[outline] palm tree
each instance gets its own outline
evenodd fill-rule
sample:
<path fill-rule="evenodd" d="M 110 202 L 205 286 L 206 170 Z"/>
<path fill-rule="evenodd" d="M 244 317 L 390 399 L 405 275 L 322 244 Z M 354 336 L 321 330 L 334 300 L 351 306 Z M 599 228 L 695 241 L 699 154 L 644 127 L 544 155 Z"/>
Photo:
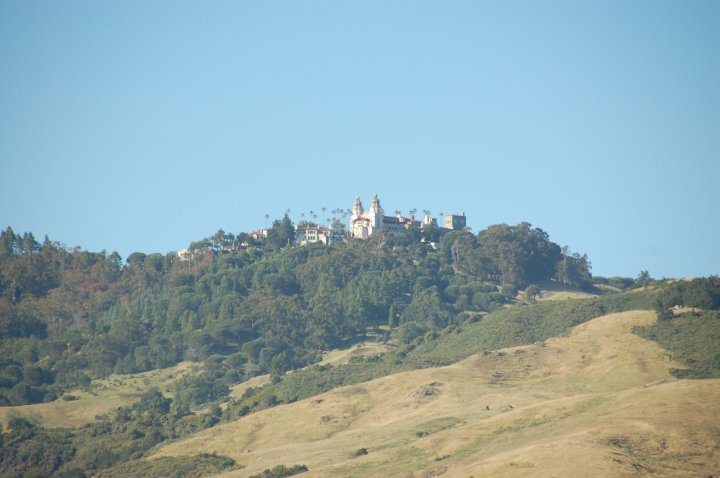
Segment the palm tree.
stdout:
<path fill-rule="evenodd" d="M 348 225 L 346 234 L 348 239 L 350 236 L 351 227 L 352 213 L 352 209 L 347 209 L 343 211 L 343 217 L 346 217 L 348 221 Z"/>
<path fill-rule="evenodd" d="M 396 216 L 401 217 L 402 213 L 402 211 L 398 210 L 393 211 L 395 212 Z"/>
<path fill-rule="evenodd" d="M 411 216 L 412 219 L 413 217 L 413 220 L 417 211 L 418 210 L 414 208 L 409 211 L 409 212 Z"/>
<path fill-rule="evenodd" d="M 265 216 L 266 223 L 265 224 L 265 229 L 267 229 L 267 223 L 269 219 L 269 217 L 270 217 L 268 213 L 266 213 Z"/>
<path fill-rule="evenodd" d="M 321 212 L 322 210 L 322 222 L 325 223 L 325 213 L 327 209 L 325 208 L 327 207 L 322 207 Z"/>

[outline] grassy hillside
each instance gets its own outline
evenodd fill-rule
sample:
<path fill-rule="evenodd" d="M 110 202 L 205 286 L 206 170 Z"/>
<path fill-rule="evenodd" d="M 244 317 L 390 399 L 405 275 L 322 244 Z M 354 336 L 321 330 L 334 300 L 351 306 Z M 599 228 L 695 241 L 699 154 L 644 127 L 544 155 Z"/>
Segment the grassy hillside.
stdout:
<path fill-rule="evenodd" d="M 48 428 L 61 427 L 78 427 L 94 421 L 96 416 L 108 413 L 119 407 L 128 405 L 138 400 L 149 388 L 156 387 L 169 394 L 169 387 L 179 379 L 191 373 L 195 365 L 190 362 L 183 362 L 173 367 L 135 374 L 114 374 L 102 379 L 94 380 L 86 390 L 78 390 L 67 393 L 61 398 L 47 403 L 6 407 L 0 407 L 0 423 L 6 424 L 9 416 L 16 414 L 28 417 L 37 423 Z"/>
<path fill-rule="evenodd" d="M 94 476 L 98 478 L 165 478 L 170 477 L 199 478 L 216 474 L 224 470 L 236 468 L 236 463 L 230 458 L 205 454 L 189 455 L 178 457 L 166 457 L 150 460 L 137 460 L 118 466 L 111 470 L 105 470 Z"/>
<path fill-rule="evenodd" d="M 235 464 L 212 455 L 149 463 L 146 459 L 157 446 L 203 433 L 243 417 L 242 422 L 304 399 L 321 400 L 317 395 L 342 386 L 361 397 L 367 394 L 366 383 L 383 377 L 392 382 L 407 373 L 420 375 L 481 353 L 490 372 L 475 372 L 491 388 L 471 391 L 469 396 L 535 377 L 535 368 L 547 362 L 546 374 L 555 375 L 568 364 L 545 358 L 552 337 L 565 336 L 573 327 L 609 313 L 654 308 L 664 323 L 637 331 L 665 345 L 686 368 L 674 364 L 675 375 L 704 376 L 717 367 L 717 333 L 708 333 L 717 322 L 707 318 L 686 323 L 671 316 L 670 308 L 719 309 L 720 281 L 716 278 L 656 283 L 619 278 L 592 280 L 587 257 L 562 251 L 543 231 L 526 224 L 493 226 L 477 235 L 456 231 L 435 238 L 440 244 L 433 248 L 415 230 L 398 237 L 373 236 L 370 240 L 291 248 L 277 234 L 293 231 L 289 218 L 274 223 L 271 237 L 263 244 L 221 232 L 191 247 L 191 256 L 132 253 L 124 266 L 119 255 L 72 250 L 50 241 L 38 244 L 30 234 L 17 235 L 9 228 L 0 234 L 0 419 L 5 422 L 0 439 L 0 475 L 10 477 L 151 474 L 203 474 Z M 442 403 L 444 380 L 412 383 L 410 406 L 423 420 L 402 424 L 413 441 L 438 436 L 471 424 L 473 418 L 453 409 L 439 416 L 433 406 L 423 411 L 422 403 Z M 579 389 L 598 394 L 608 377 L 594 369 L 582 383 L 549 379 L 550 389 L 530 390 L 532 398 L 555 393 L 557 399 L 575 399 Z M 353 416 L 375 405 L 359 402 L 357 409 L 321 415 L 321 430 L 350 428 Z M 283 475 L 304 470 L 304 462 L 286 461 L 248 469 L 249 476 Z M 373 440 L 348 451 L 357 464 L 369 460 L 378 451 Z M 334 351 L 319 362 L 322 352 L 356 343 L 355 348 Z M 649 286 L 635 292 L 615 293 L 634 285 Z M 387 466 L 406 463 L 393 454 Z M 617 382 L 625 369 L 610 371 Z M 496 350 L 516 346 L 527 347 L 509 352 Z M 413 448 L 405 451 L 414 460 L 418 453 Z M 485 413 L 498 408 L 486 403 Z M 411 473 L 420 468 L 400 466 Z M 375 337 L 377 343 L 361 343 Z"/>
<path fill-rule="evenodd" d="M 677 377 L 694 378 L 720 378 L 720 311 L 694 310 L 679 310 L 674 316 L 666 320 L 661 320 L 651 325 L 637 328 L 634 331 L 643 337 L 657 342 L 671 353 L 673 358 L 683 364 L 684 368 L 672 371 Z"/>
<path fill-rule="evenodd" d="M 178 444 L 191 437 L 223 436 L 223 427 L 258 419 L 268 413 L 300 435 L 325 430 L 326 438 L 337 438 L 340 431 L 353 428 L 356 416 L 374 408 L 378 403 L 362 403 L 371 392 L 367 385 L 386 380 L 403 389 L 398 377 L 438 373 L 452 377 L 454 368 L 461 368 L 474 356 L 482 363 L 469 375 L 459 376 L 455 398 L 459 401 L 445 413 L 438 414 L 437 406 L 448 389 L 441 377 L 411 383 L 406 391 L 411 400 L 383 414 L 400 427 L 392 433 L 410 435 L 409 443 L 465 429 L 473 421 L 459 409 L 466 406 L 481 407 L 483 412 L 511 412 L 521 406 L 540 405 L 527 399 L 583 401 L 590 394 L 626 392 L 636 385 L 666 379 L 670 372 L 684 369 L 680 363 L 652 363 L 652 355 L 666 361 L 671 353 L 626 332 L 652 326 L 655 311 L 636 312 L 619 327 L 589 327 L 592 338 L 584 341 L 574 335 L 603 314 L 653 306 L 662 290 L 647 290 L 589 298 L 520 303 L 485 314 L 471 311 L 459 313 L 447 328 L 423 331 L 413 336 L 401 335 L 403 324 L 393 330 L 390 343 L 361 343 L 349 349 L 330 352 L 320 364 L 285 374 L 262 375 L 234 386 L 226 404 L 228 389 L 219 394 L 208 392 L 224 379 L 237 357 L 209 356 L 194 375 L 170 368 L 168 372 L 113 376 L 105 382 L 95 381 L 90 391 L 107 393 L 108 402 L 78 393 L 79 400 L 61 401 L 38 405 L 39 424 L 74 426 L 91 421 L 87 426 L 71 431 L 38 429 L 11 417 L 5 443 L 7 471 L 18 477 L 33 462 L 33 473 L 44 465 L 31 457 L 49 453 L 62 464 L 59 474 L 80 469 L 93 474 L 102 470 L 110 476 L 185 468 L 211 474 L 216 464 L 232 466 L 222 455 L 220 461 L 189 459 L 192 447 L 176 459 L 153 463 L 145 460 L 154 448 L 175 440 Z M 319 417 L 321 426 L 293 421 L 290 417 L 272 414 L 289 404 L 313 401 L 319 408 L 327 400 L 320 394 L 335 388 L 347 397 L 357 396 L 361 401 Z M 290 454 L 281 461 L 258 461 L 257 467 L 224 449 L 199 448 L 192 453 L 228 455 L 237 465 L 235 476 L 250 476 L 310 468 L 310 475 L 316 472 L 312 461 Z M 354 475 L 351 467 L 377 454 L 381 436 L 365 442 L 348 443 L 351 462 L 339 468 L 338 476 L 386 476 L 371 467 Z M 403 474 L 418 472 L 418 476 L 451 471 L 427 466 L 431 457 L 409 464 L 391 453 L 382 469 L 399 463 Z M 549 412 L 528 418 L 530 427 L 555 423 L 566 419 Z M 709 334 L 702 343 L 697 331 L 682 343 L 711 347 L 718 337 Z M 496 443 L 495 434 L 527 428 L 524 423 L 507 425 L 484 440 Z M 567 335 L 575 327 L 564 347 L 553 347 L 554 337 Z M 656 347 L 634 355 L 626 352 L 638 349 L 634 340 Z M 405 409 L 415 410 L 415 421 L 402 418 Z M 494 403 L 474 403 L 478 396 L 493 397 Z M 444 463 L 459 452 L 432 458 Z M 286 457 L 285 450 L 274 450 L 268 457 Z M 125 407 L 107 414 L 123 399 Z M 399 398 L 388 395 L 382 401 L 390 403 Z M 607 343 L 598 343 L 597 333 L 603 334 Z M 624 434 L 617 443 L 629 446 Z M 492 418 L 492 413 L 482 413 L 482 420 Z M 71 406 L 77 417 L 63 410 Z M 98 412 L 108 416 L 93 421 Z M 576 360 L 583 370 L 572 367 Z M 227 443 L 239 444 L 226 436 Z"/>
<path fill-rule="evenodd" d="M 549 338 L 564 335 L 574 326 L 608 313 L 639 309 L 651 309 L 656 292 L 652 291 L 645 291 L 595 298 L 534 303 L 522 303 L 516 306 L 499 309 L 477 321 L 471 321 L 455 329 L 451 329 L 436 340 L 424 341 L 409 356 L 412 360 L 421 361 L 437 360 L 439 364 L 447 364 L 463 358 L 478 351 L 489 351 L 510 346 L 540 342 Z"/>
<path fill-rule="evenodd" d="M 632 327 L 652 325 L 656 317 L 653 311 L 636 311 L 607 315 L 576 326 L 569 336 L 502 350 L 476 354 L 454 365 L 405 372 L 333 390 L 318 396 L 265 410 L 160 448 L 155 456 L 179 456 L 200 452 L 225 454 L 247 468 L 221 474 L 227 477 L 246 477 L 280 464 L 305 464 L 311 470 L 302 476 L 314 477 L 389 476 L 476 476 L 706 476 L 720 473 L 720 422 L 712 418 L 719 415 L 720 380 L 674 381 L 670 371 L 684 366 L 670 359 L 661 347 L 632 333 Z"/>
<path fill-rule="evenodd" d="M 462 324 L 451 326 L 440 331 L 431 331 L 418 337 L 411 342 L 382 356 L 368 357 L 356 356 L 346 364 L 315 366 L 286 375 L 283 380 L 242 397 L 238 392 L 232 395 L 239 400 L 230 407 L 237 413 L 261 409 L 282 402 L 290 402 L 330 390 L 336 387 L 359 383 L 395 373 L 427 367 L 448 365 L 481 351 L 490 351 L 505 347 L 541 342 L 549 338 L 566 334 L 574 326 L 607 313 L 634 309 L 651 308 L 656 296 L 656 291 L 643 291 L 590 299 L 558 301 L 525 304 L 499 309 L 486 316 L 472 315 Z M 237 388 L 246 391 L 247 387 L 242 386 Z"/>

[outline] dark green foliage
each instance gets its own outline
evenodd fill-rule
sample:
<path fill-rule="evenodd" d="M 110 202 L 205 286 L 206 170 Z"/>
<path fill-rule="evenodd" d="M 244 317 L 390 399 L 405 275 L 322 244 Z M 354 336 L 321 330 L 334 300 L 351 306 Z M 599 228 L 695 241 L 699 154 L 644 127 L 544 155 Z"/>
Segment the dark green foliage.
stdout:
<path fill-rule="evenodd" d="M 303 465 L 295 465 L 291 466 L 281 465 L 277 465 L 271 469 L 267 469 L 260 473 L 252 475 L 248 478 L 282 478 L 291 476 L 302 473 L 308 471 L 307 466 Z"/>
<path fill-rule="evenodd" d="M 153 387 L 144 393 L 139 401 L 134 405 L 134 409 L 141 413 L 149 412 L 154 415 L 161 415 L 167 413 L 169 410 L 172 400 L 165 397 L 163 395 L 157 388 Z"/>
<path fill-rule="evenodd" d="M 649 326 L 635 328 L 634 332 L 643 337 L 657 342 L 672 354 L 672 358 L 686 365 L 688 369 L 674 369 L 673 374 L 679 378 L 720 378 L 720 311 L 714 311 L 687 312 L 667 320 L 659 321 Z"/>
<path fill-rule="evenodd" d="M 0 404 L 22 404 L 54 399 L 64 390 L 86 384 L 83 371 L 91 361 L 75 354 L 87 342 L 78 331 L 89 325 L 88 318 L 102 314 L 124 293 L 119 283 L 122 273 L 117 254 L 91 253 L 77 249 L 69 251 L 62 246 L 46 239 L 42 245 L 35 242 L 29 233 L 18 237 L 9 228 L 1 234 L 2 251 L 0 255 L 0 355 L 7 360 L 0 368 Z M 15 365 L 25 371 L 22 377 L 13 376 L 12 369 Z M 100 349 L 104 344 L 99 342 L 87 347 Z M 100 359 L 98 367 L 106 362 Z M 107 355 L 113 357 L 113 349 Z"/>
<path fill-rule="evenodd" d="M 528 300 L 534 301 L 537 297 L 541 295 L 541 291 L 540 287 L 534 284 L 530 284 L 532 285 L 527 286 L 524 292 L 525 296 Z"/>
<path fill-rule="evenodd" d="M 720 309 L 720 277 L 714 276 L 706 278 L 699 278 L 688 281 L 674 281 L 667 286 L 659 297 L 658 302 L 658 309 L 666 309 L 676 306 L 681 306 L 704 309 Z"/>
<path fill-rule="evenodd" d="M 464 231 L 453 231 L 442 236 L 439 253 L 454 266 L 457 271 L 497 283 L 506 284 L 525 285 L 532 282 L 539 282 L 551 279 L 555 275 L 557 266 L 564 258 L 560 247 L 549 240 L 547 233 L 541 229 L 532 227 L 529 223 L 524 222 L 514 226 L 500 224 L 491 226 L 474 237 L 471 233 Z"/>
<path fill-rule="evenodd" d="M 501 287 L 500 292 L 509 299 L 513 299 L 517 296 L 518 291 L 517 287 L 513 284 L 505 284 Z"/>
<path fill-rule="evenodd" d="M 26 419 L 19 416 L 11 416 L 8 422 L 9 431 L 2 435 L 2 453 L 0 453 L 0 476 L 11 478 L 27 476 L 29 471 L 38 476 L 48 476 L 57 470 L 75 455 L 76 449 L 72 441 L 72 435 L 69 431 L 61 429 L 48 430 L 37 426 Z"/>
<path fill-rule="evenodd" d="M 403 344 L 409 344 L 417 338 L 423 335 L 430 330 L 429 327 L 419 323 L 413 322 L 406 322 L 393 331 L 393 337 Z"/>
<path fill-rule="evenodd" d="M 274 356 L 271 361 L 269 371 L 273 380 L 274 381 L 278 381 L 290 368 L 290 363 L 285 352 L 281 352 Z"/>
<path fill-rule="evenodd" d="M 634 279 L 625 277 L 611 277 L 607 280 L 607 284 L 622 290 L 626 289 L 634 285 L 635 282 Z"/>
<path fill-rule="evenodd" d="M 98 478 L 191 478 L 200 478 L 204 476 L 214 475 L 222 472 L 237 468 L 235 461 L 227 457 L 210 454 L 197 454 L 199 455 L 167 456 L 157 458 L 134 460 L 100 472 L 94 476 Z"/>
<path fill-rule="evenodd" d="M 526 284 L 550 279 L 555 272 L 556 264 L 562 259 L 560 247 L 550 241 L 546 232 L 538 228 L 534 228 L 528 223 L 524 222 L 515 226 L 510 226 L 503 224 L 491 226 L 477 235 L 477 249 L 474 260 L 474 266 L 480 276 L 484 275 L 498 283 Z"/>
<path fill-rule="evenodd" d="M 367 448 L 363 448 L 360 448 L 354 451 L 351 456 L 354 458 L 361 457 L 359 456 L 364 456 L 368 454 L 368 452 Z"/>
<path fill-rule="evenodd" d="M 612 313 L 633 310 L 649 310 L 653 309 L 660 294 L 662 294 L 662 289 L 652 289 L 654 290 L 635 291 L 624 293 L 607 295 L 597 299 L 587 299 L 601 304 L 605 307 L 608 313 Z"/>
<path fill-rule="evenodd" d="M 659 308 L 659 310 L 656 310 L 657 317 L 659 321 L 668 321 L 673 319 L 674 318 L 674 314 L 672 309 L 668 308 Z"/>
<path fill-rule="evenodd" d="M 562 259 L 557 263 L 555 276 L 558 282 L 579 290 L 588 290 L 592 288 L 593 283 L 590 271 L 591 265 L 587 255 L 581 255 L 578 253 L 570 253 L 568 247 L 562 248 Z"/>
<path fill-rule="evenodd" d="M 649 285 L 653 280 L 648 271 L 644 270 L 640 272 L 635 280 L 635 285 L 638 287 L 643 287 Z"/>
<path fill-rule="evenodd" d="M 411 322 L 419 324 L 427 329 L 432 329 L 441 328 L 447 325 L 451 316 L 450 311 L 448 306 L 442 303 L 441 297 L 435 286 L 428 288 L 420 287 L 418 291 L 413 295 L 413 299 L 409 305 L 405 308 L 400 317 L 400 322 L 404 324 Z"/>
<path fill-rule="evenodd" d="M 267 240 L 269 244 L 278 249 L 284 247 L 290 246 L 294 242 L 295 236 L 295 229 L 287 213 L 281 220 L 275 220 L 272 225 Z"/>
<path fill-rule="evenodd" d="M 53 478 L 87 478 L 87 475 L 81 470 L 77 468 L 69 467 L 68 468 L 64 468 L 60 470 L 53 474 Z"/>
<path fill-rule="evenodd" d="M 188 410 L 202 404 L 226 397 L 229 392 L 229 388 L 222 380 L 226 373 L 220 369 L 216 374 L 214 370 L 205 370 L 202 374 L 193 376 L 185 376 L 174 384 L 172 388 L 174 397 L 175 406 L 184 410 Z"/>

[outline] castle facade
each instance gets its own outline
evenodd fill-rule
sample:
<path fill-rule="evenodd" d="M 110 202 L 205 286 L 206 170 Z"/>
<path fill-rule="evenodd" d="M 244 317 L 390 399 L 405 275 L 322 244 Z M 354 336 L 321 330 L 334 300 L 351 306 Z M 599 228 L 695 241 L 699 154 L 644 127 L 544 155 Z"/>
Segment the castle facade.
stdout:
<path fill-rule="evenodd" d="M 364 210 L 361 199 L 357 197 L 351 214 L 350 223 L 350 236 L 356 238 L 365 239 L 377 232 L 383 232 L 387 234 L 397 235 L 410 228 L 417 227 L 421 227 L 421 225 L 437 225 L 437 219 L 431 218 L 427 211 L 423 221 L 416 220 L 415 217 L 405 217 L 400 214 L 393 216 L 386 216 L 377 195 L 372 196 L 370 208 L 368 210 Z M 464 212 L 462 215 L 449 215 L 445 217 L 445 229 L 464 229 L 466 225 Z"/>

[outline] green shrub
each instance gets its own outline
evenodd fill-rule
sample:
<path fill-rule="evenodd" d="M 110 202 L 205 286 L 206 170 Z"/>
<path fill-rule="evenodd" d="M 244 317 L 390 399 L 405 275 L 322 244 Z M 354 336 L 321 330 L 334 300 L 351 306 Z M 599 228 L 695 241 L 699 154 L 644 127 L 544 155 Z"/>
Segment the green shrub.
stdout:
<path fill-rule="evenodd" d="M 352 453 L 352 457 L 355 458 L 369 454 L 367 449 L 363 447 L 356 450 Z"/>
<path fill-rule="evenodd" d="M 291 476 L 302 473 L 308 471 L 307 466 L 303 465 L 294 465 L 289 467 L 285 465 L 278 465 L 271 469 L 267 469 L 262 472 L 258 474 L 251 475 L 249 478 L 282 478 Z"/>

